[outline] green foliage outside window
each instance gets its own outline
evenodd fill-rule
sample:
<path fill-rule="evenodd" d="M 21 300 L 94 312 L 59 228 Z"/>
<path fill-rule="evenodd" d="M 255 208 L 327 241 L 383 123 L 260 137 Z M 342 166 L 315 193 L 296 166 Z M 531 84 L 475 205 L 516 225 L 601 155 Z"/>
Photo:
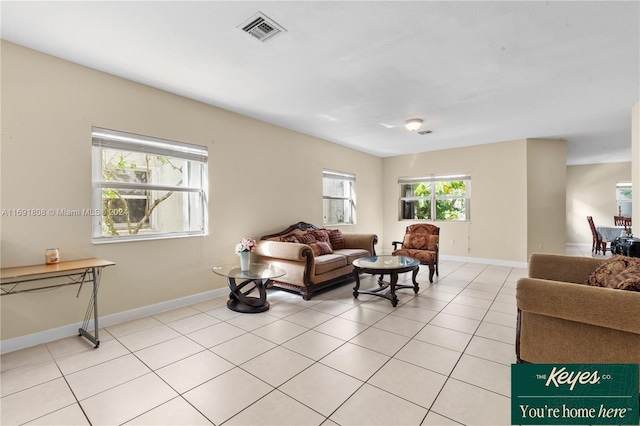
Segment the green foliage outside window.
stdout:
<path fill-rule="evenodd" d="M 467 220 L 467 202 L 468 196 L 466 180 L 457 180 L 455 181 L 439 181 L 419 183 L 403 184 L 401 189 L 403 194 L 401 198 L 401 219 L 413 219 L 430 220 L 435 213 L 435 220 L 450 221 L 462 221 Z M 435 212 L 431 208 L 435 202 Z"/>
<path fill-rule="evenodd" d="M 136 189 L 122 189 L 104 188 L 102 192 L 103 204 L 103 229 L 106 235 L 118 235 L 122 229 L 117 224 L 125 224 L 127 234 L 138 234 L 143 227 L 148 227 L 151 215 L 158 206 L 172 195 L 173 190 L 157 198 L 152 198 L 152 191 Z M 102 153 L 103 159 L 102 178 L 107 182 L 149 183 L 149 177 L 156 173 L 164 166 L 168 166 L 182 174 L 182 168 L 174 165 L 169 157 L 145 154 L 137 155 L 104 149 Z"/>

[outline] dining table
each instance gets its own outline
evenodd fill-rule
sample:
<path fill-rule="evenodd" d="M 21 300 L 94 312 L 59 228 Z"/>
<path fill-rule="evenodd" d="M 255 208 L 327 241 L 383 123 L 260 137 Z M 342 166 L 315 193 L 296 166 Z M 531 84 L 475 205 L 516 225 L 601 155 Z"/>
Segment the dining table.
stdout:
<path fill-rule="evenodd" d="M 622 226 L 597 226 L 596 229 L 600 235 L 603 241 L 610 242 L 614 241 L 618 237 L 626 237 L 627 235 L 632 233 L 631 228 Z"/>

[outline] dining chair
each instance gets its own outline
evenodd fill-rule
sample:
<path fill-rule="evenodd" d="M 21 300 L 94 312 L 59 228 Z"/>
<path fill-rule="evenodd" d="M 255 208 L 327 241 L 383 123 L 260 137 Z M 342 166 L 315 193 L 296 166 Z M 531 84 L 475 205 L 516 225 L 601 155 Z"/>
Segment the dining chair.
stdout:
<path fill-rule="evenodd" d="M 598 254 L 602 250 L 603 255 L 607 252 L 607 242 L 602 240 L 601 235 L 597 232 L 592 216 L 587 216 L 587 220 L 589 224 L 591 230 L 592 236 L 592 253 Z"/>
<path fill-rule="evenodd" d="M 619 216 L 614 216 L 614 225 L 617 226 L 623 226 L 626 232 L 630 227 L 631 229 L 631 217 Z"/>

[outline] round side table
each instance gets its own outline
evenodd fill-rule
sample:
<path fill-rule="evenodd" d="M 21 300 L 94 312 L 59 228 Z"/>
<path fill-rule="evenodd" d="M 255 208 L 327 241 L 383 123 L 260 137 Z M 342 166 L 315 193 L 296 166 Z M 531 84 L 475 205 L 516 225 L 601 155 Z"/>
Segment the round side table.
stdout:
<path fill-rule="evenodd" d="M 242 271 L 239 265 L 226 265 L 213 267 L 212 271 L 216 274 L 227 278 L 227 282 L 230 289 L 229 300 L 226 306 L 231 310 L 244 313 L 256 313 L 263 312 L 269 309 L 269 304 L 266 293 L 266 284 L 272 279 L 280 277 L 287 273 L 284 269 L 265 264 L 252 263 L 248 271 Z M 257 296 L 248 296 L 256 290 L 259 292 Z M 235 280 L 243 280 L 238 284 Z"/>

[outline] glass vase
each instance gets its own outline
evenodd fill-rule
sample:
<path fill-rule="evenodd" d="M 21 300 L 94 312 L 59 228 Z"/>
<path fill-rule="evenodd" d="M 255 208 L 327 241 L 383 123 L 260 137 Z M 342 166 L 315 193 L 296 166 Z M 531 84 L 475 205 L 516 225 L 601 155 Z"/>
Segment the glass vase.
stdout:
<path fill-rule="evenodd" d="M 241 271 L 248 271 L 250 268 L 251 259 L 250 256 L 250 251 L 244 251 L 239 253 L 240 261 L 240 265 Z"/>

